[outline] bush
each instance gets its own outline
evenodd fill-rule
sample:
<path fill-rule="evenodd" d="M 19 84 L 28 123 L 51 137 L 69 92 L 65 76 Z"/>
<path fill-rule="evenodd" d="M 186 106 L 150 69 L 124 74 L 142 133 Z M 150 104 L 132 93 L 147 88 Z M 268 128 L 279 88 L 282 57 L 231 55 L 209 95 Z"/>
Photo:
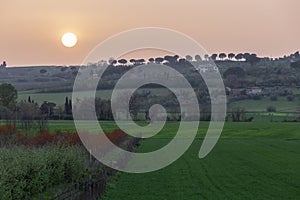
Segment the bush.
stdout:
<path fill-rule="evenodd" d="M 27 148 L 23 147 L 3 148 L 0 149 L 0 172 L 1 176 L 0 183 L 1 187 L 0 192 L 0 199 L 26 199 L 42 192 L 53 185 L 68 183 L 81 180 L 81 178 L 85 176 L 87 170 L 88 154 L 84 148 L 77 146 L 66 147 L 52 146 L 46 146 L 48 147 L 36 148 Z"/>
<path fill-rule="evenodd" d="M 293 101 L 294 100 L 294 96 L 293 95 L 289 95 L 285 98 L 289 101 Z"/>
<path fill-rule="evenodd" d="M 266 110 L 268 111 L 266 112 L 276 112 L 276 107 L 274 106 L 268 106 Z"/>
<path fill-rule="evenodd" d="M 0 126 L 0 147 L 2 147 L 8 145 L 14 144 L 16 141 L 16 136 L 15 138 L 16 131 L 15 126 L 11 125 L 4 125 Z"/>

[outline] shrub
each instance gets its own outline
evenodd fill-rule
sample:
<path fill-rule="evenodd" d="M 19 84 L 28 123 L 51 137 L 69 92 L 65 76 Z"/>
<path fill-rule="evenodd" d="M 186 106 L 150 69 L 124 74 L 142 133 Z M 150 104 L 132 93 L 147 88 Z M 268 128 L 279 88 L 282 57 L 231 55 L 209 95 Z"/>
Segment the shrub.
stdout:
<path fill-rule="evenodd" d="M 274 106 L 268 106 L 266 110 L 268 111 L 266 112 L 276 112 L 276 107 Z"/>
<path fill-rule="evenodd" d="M 285 98 L 289 101 L 293 101 L 294 100 L 294 96 L 293 95 L 289 95 Z"/>
<path fill-rule="evenodd" d="M 16 143 L 16 136 L 15 138 L 16 131 L 15 126 L 11 125 L 3 125 L 1 126 L 0 127 L 0 147 L 1 147 L 12 144 Z"/>
<path fill-rule="evenodd" d="M 0 135 L 12 135 L 12 134 L 16 133 L 16 129 L 14 125 L 13 125 L 7 124 L 9 125 L 4 125 L 0 126 Z"/>
<path fill-rule="evenodd" d="M 26 199 L 42 192 L 53 185 L 73 182 L 74 181 L 79 181 L 86 174 L 87 168 L 88 154 L 84 148 L 77 146 L 68 147 L 52 146 L 46 146 L 48 147 L 36 148 L 23 147 L 3 148 L 0 149 L 0 172 L 1 176 L 0 183 L 1 187 L 0 192 L 0 199 Z"/>

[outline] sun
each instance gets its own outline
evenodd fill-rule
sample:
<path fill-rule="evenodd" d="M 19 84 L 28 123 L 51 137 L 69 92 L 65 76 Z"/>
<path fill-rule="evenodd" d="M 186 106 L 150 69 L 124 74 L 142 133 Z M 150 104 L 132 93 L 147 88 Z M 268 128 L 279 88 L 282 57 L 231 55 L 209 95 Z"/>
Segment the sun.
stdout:
<path fill-rule="evenodd" d="M 66 33 L 62 36 L 61 40 L 62 44 L 66 47 L 74 47 L 77 43 L 77 36 L 73 33 L 68 32 L 70 33 Z"/>

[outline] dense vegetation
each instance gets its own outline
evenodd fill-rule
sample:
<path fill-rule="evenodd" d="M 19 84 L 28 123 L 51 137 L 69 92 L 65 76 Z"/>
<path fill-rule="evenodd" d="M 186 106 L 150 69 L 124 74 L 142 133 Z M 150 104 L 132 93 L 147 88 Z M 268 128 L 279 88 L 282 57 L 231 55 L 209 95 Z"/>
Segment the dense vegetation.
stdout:
<path fill-rule="evenodd" d="M 59 185 L 81 180 L 88 175 L 88 154 L 85 149 L 79 146 L 73 146 L 63 147 L 61 146 L 52 145 L 39 148 L 19 146 L 21 147 L 10 147 L 0 148 L 0 199 L 25 199 L 41 193 L 47 189 L 57 185 Z"/>
<path fill-rule="evenodd" d="M 191 64 L 199 65 L 203 73 L 208 70 L 220 71 L 224 79 L 228 102 L 228 110 L 227 121 L 236 121 L 241 123 L 226 122 L 220 142 L 207 158 L 200 160 L 196 156 L 209 123 L 203 122 L 199 128 L 199 133 L 194 143 L 184 156 L 167 168 L 156 172 L 140 175 L 120 173 L 111 184 L 105 199 L 125 199 L 129 196 L 133 199 L 154 199 L 159 197 L 166 199 L 255 199 L 296 199 L 299 195 L 300 180 L 298 156 L 300 152 L 298 123 L 282 123 L 284 121 L 300 122 L 299 102 L 300 94 L 298 90 L 300 83 L 299 52 L 278 59 L 260 58 L 255 54 L 246 53 L 240 54 L 218 54 L 181 58 L 175 55 L 155 58 L 151 58 L 147 61 L 143 59 L 124 59 L 104 61 L 84 67 L 90 70 L 91 80 L 99 75 L 98 66 L 109 65 L 99 84 L 96 100 L 85 99 L 96 104 L 97 119 L 105 120 L 100 122 L 106 132 L 113 132 L 106 136 L 113 142 L 117 144 L 127 138 L 125 132 L 113 131 L 117 128 L 115 123 L 108 121 L 113 120 L 110 98 L 112 90 L 117 81 L 124 73 L 140 64 L 161 63 L 172 67 L 184 75 L 194 88 L 200 104 L 202 120 L 209 120 L 210 116 L 204 114 L 210 111 L 208 92 L 204 82 Z M 0 199 L 23 199 L 43 193 L 50 187 L 70 184 L 90 175 L 89 154 L 83 147 L 75 129 L 72 119 L 72 105 L 71 96 L 72 84 L 80 66 L 64 67 L 0 68 L 0 123 Z M 161 132 L 152 138 L 143 140 L 138 151 L 145 152 L 160 148 L 170 141 L 177 131 L 180 119 L 178 102 L 173 94 L 167 89 L 154 84 L 149 84 L 135 92 L 130 102 L 128 115 L 143 125 L 149 116 L 148 110 L 151 105 L 158 103 L 163 105 L 169 113 L 167 119 L 169 121 Z M 94 143 L 103 145 L 98 137 L 87 133 Z M 206 64 L 213 59 L 219 68 L 209 68 Z M 252 86 L 261 92 L 257 93 L 251 92 Z M 162 74 L 163 78 L 168 78 L 168 74 Z M 86 91 L 80 91 L 84 97 Z M 281 123 L 272 123 L 279 120 Z"/>

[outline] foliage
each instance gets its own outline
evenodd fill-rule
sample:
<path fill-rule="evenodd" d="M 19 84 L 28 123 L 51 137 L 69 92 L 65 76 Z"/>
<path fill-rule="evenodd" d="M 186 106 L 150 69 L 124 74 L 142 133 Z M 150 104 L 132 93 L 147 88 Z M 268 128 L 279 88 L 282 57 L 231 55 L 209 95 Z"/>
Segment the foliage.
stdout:
<path fill-rule="evenodd" d="M 15 144 L 16 142 L 16 130 L 15 126 L 8 124 L 6 125 L 4 125 L 0 126 L 0 147 L 6 146 L 8 145 Z"/>
<path fill-rule="evenodd" d="M 53 185 L 72 182 L 80 180 L 86 174 L 87 166 L 88 154 L 82 147 L 76 146 L 63 147 L 59 146 L 46 146 L 42 148 L 15 147 L 11 148 L 1 148 L 0 151 L 0 199 L 25 199 L 34 195 L 42 192 Z"/>
<path fill-rule="evenodd" d="M 22 128 L 26 130 L 30 129 L 33 122 L 39 115 L 40 114 L 40 110 L 38 104 L 36 103 L 21 101 L 22 102 L 18 103 L 18 118 L 21 122 L 22 126 Z"/>
<path fill-rule="evenodd" d="M 288 101 L 293 101 L 294 99 L 294 95 L 289 95 L 286 97 Z"/>
<path fill-rule="evenodd" d="M 231 113 L 231 117 L 233 122 L 238 122 L 245 121 L 245 109 L 240 107 L 236 107 L 238 108 L 233 108 Z"/>
<path fill-rule="evenodd" d="M 266 110 L 268 112 L 276 112 L 276 107 L 274 106 L 268 106 Z"/>
<path fill-rule="evenodd" d="M 244 58 L 245 58 L 247 63 L 248 61 L 252 66 L 256 64 L 260 61 L 260 57 L 259 59 L 256 54 L 244 54 Z"/>
<path fill-rule="evenodd" d="M 0 119 L 4 119 L 8 120 L 6 119 L 11 119 L 11 118 L 13 114 L 13 112 L 11 110 L 4 106 L 0 105 Z"/>
<path fill-rule="evenodd" d="M 245 77 L 246 73 L 245 72 L 242 68 L 238 67 L 232 67 L 228 69 L 223 73 L 225 74 L 223 74 L 225 78 L 229 76 L 230 75 L 234 75 L 240 77 L 238 78 Z"/>
<path fill-rule="evenodd" d="M 300 69 L 300 60 L 298 60 L 298 61 L 290 63 L 290 65 L 291 67 L 296 69 Z"/>
<path fill-rule="evenodd" d="M 42 74 L 44 74 L 48 71 L 45 69 L 41 69 L 40 72 Z"/>
<path fill-rule="evenodd" d="M 0 105 L 1 105 L 10 109 L 15 109 L 16 102 L 17 98 L 17 92 L 16 88 L 13 85 L 5 83 L 0 85 Z"/>
<path fill-rule="evenodd" d="M 63 132 L 58 130 L 54 133 L 45 130 L 33 137 L 26 136 L 17 132 L 14 126 L 10 125 L 4 125 L 0 127 L 0 141 L 3 145 L 0 149 L 0 199 L 26 199 L 38 194 L 55 185 L 65 184 L 73 182 L 77 182 L 88 175 L 88 152 L 84 149 L 77 132 Z M 116 130 L 103 134 L 99 134 L 81 133 L 83 137 L 87 136 L 94 145 L 100 148 L 105 148 L 105 144 L 102 137 L 106 136 L 114 144 L 118 145 L 127 138 L 127 134 L 120 130 Z M 13 142 L 3 144 L 9 139 Z M 109 151 L 108 148 L 103 150 Z"/>

